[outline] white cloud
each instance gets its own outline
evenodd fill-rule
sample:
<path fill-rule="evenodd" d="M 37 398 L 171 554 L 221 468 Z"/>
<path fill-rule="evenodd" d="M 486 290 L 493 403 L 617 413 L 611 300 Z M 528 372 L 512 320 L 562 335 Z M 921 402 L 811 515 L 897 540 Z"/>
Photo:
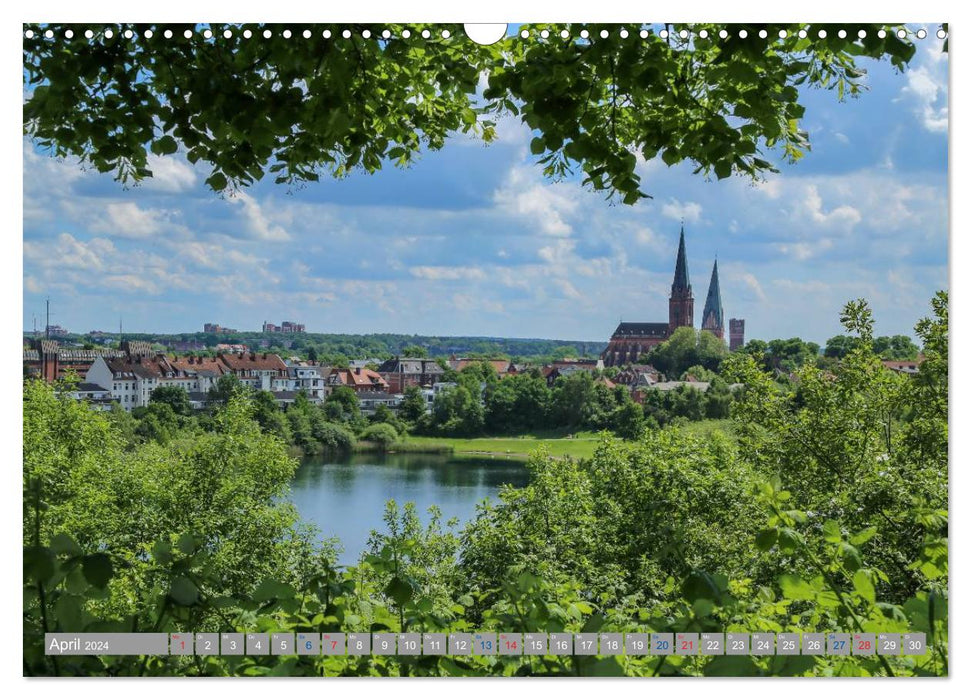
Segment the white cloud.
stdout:
<path fill-rule="evenodd" d="M 161 280 L 154 280 L 142 275 L 130 274 L 116 274 L 103 276 L 99 281 L 101 287 L 126 292 L 139 292 L 155 296 L 160 294 L 170 286 Z"/>
<path fill-rule="evenodd" d="M 818 240 L 790 243 L 777 243 L 776 248 L 781 253 L 798 261 L 803 261 L 820 254 L 830 249 L 833 245 L 833 241 L 829 239 L 823 238 Z"/>
<path fill-rule="evenodd" d="M 165 156 L 157 156 L 151 153 L 148 157 L 148 167 L 154 175 L 142 182 L 144 189 L 175 194 L 185 192 L 193 188 L 198 180 L 197 174 L 191 164 L 183 159 L 173 155 Z"/>
<path fill-rule="evenodd" d="M 926 130 L 937 133 L 947 133 L 949 120 L 948 101 L 948 56 L 941 51 L 940 41 L 930 41 L 919 53 L 915 65 L 911 65 L 905 72 L 906 85 L 901 89 L 901 99 L 905 99 L 912 103 L 915 113 Z"/>
<path fill-rule="evenodd" d="M 803 201 L 803 208 L 807 211 L 814 221 L 827 227 L 851 229 L 855 225 L 861 221 L 862 217 L 857 209 L 848 205 L 840 205 L 828 211 L 824 211 L 822 198 L 816 185 L 812 184 L 805 187 L 805 197 Z"/>
<path fill-rule="evenodd" d="M 290 234 L 281 226 L 273 222 L 263 211 L 261 204 L 248 193 L 240 191 L 231 197 L 229 201 L 241 207 L 241 212 L 247 232 L 253 237 L 262 241 L 286 241 L 291 239 Z"/>
<path fill-rule="evenodd" d="M 573 228 L 564 218 L 578 210 L 579 203 L 575 192 L 570 192 L 570 185 L 562 184 L 541 184 L 536 182 L 535 168 L 517 166 L 510 169 L 505 182 L 493 193 L 493 200 L 502 212 L 529 221 L 538 227 L 539 231 L 547 236 L 562 237 L 571 236 Z"/>
<path fill-rule="evenodd" d="M 581 299 L 584 297 L 569 280 L 563 279 L 558 279 L 553 281 L 566 298 L 575 299 Z"/>
<path fill-rule="evenodd" d="M 410 268 L 410 273 L 415 277 L 427 280 L 478 280 L 485 279 L 485 273 L 481 268 L 475 267 L 420 266 Z"/>
<path fill-rule="evenodd" d="M 743 273 L 740 279 L 755 295 L 759 301 L 766 301 L 766 296 L 757 278 L 752 273 Z"/>
<path fill-rule="evenodd" d="M 101 215 L 94 213 L 94 221 L 90 227 L 90 231 L 113 236 L 136 239 L 145 239 L 150 238 L 160 233 L 162 228 L 160 220 L 165 216 L 165 212 L 155 209 L 142 209 L 136 204 L 132 202 L 113 202 L 106 205 Z"/>
<path fill-rule="evenodd" d="M 752 183 L 757 191 L 765 195 L 770 199 L 778 199 L 782 190 L 782 177 L 775 176 L 768 179 L 761 180 L 757 180 Z"/>
<path fill-rule="evenodd" d="M 562 240 L 546 246 L 541 247 L 537 252 L 539 257 L 547 263 L 558 268 L 562 271 L 566 266 L 571 255 L 575 247 L 575 243 L 571 241 Z"/>
<path fill-rule="evenodd" d="M 587 277 L 602 279 L 606 279 L 615 274 L 614 270 L 618 267 L 622 267 L 626 264 L 626 259 L 596 258 L 597 259 L 582 260 L 578 261 L 575 266 L 575 272 L 580 275 Z"/>
<path fill-rule="evenodd" d="M 482 295 L 478 295 L 463 293 L 457 293 L 452 296 L 452 304 L 456 310 L 464 312 L 482 311 L 490 313 L 500 313 L 504 311 L 504 307 L 502 303 Z"/>
<path fill-rule="evenodd" d="M 667 203 L 662 206 L 662 214 L 669 218 L 677 220 L 684 220 L 690 222 L 698 222 L 701 216 L 702 208 L 700 204 L 695 202 L 682 202 L 677 199 L 673 198 Z"/>
<path fill-rule="evenodd" d="M 171 251 L 173 256 L 177 256 L 184 261 L 205 269 L 226 269 L 227 264 L 231 263 L 239 267 L 256 267 L 266 265 L 269 261 L 265 258 L 243 252 L 234 247 L 227 247 L 217 244 L 198 241 L 185 241 L 166 244 Z"/>
<path fill-rule="evenodd" d="M 58 268 L 79 270 L 90 273 L 100 272 L 104 269 L 106 260 L 117 252 L 111 240 L 96 237 L 85 243 L 66 232 L 58 235 L 53 243 L 42 241 L 24 241 L 24 258 L 40 267 L 49 269 Z"/>
<path fill-rule="evenodd" d="M 647 226 L 641 225 L 637 225 L 634 234 L 634 240 L 655 255 L 668 255 L 674 248 L 672 241 L 677 242 L 670 234 L 665 236 L 657 234 L 654 230 Z"/>

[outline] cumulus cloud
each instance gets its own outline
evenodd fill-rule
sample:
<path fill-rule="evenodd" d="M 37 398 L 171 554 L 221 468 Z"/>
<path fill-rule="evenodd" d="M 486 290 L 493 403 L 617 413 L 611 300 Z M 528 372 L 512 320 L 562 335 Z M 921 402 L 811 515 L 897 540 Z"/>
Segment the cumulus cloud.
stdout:
<path fill-rule="evenodd" d="M 148 239 L 158 234 L 162 231 L 161 220 L 166 215 L 163 211 L 155 209 L 143 209 L 133 202 L 113 202 L 106 205 L 102 213 L 91 212 L 95 220 L 89 229 L 95 232 L 113 236 L 137 239 Z"/>
<path fill-rule="evenodd" d="M 510 169 L 504 183 L 493 193 L 493 201 L 502 212 L 530 222 L 544 235 L 558 237 L 566 237 L 572 235 L 573 229 L 566 218 L 575 212 L 579 205 L 575 192 L 571 193 L 572 185 L 554 183 L 550 184 L 537 182 L 534 168 L 518 166 Z"/>
<path fill-rule="evenodd" d="M 24 241 L 24 258 L 40 268 L 51 269 L 55 268 L 79 270 L 90 273 L 97 273 L 103 270 L 110 258 L 116 254 L 116 248 L 110 240 L 102 238 L 95 238 L 85 242 L 65 232 L 58 235 L 53 242 L 43 241 Z"/>
<path fill-rule="evenodd" d="M 566 266 L 569 257 L 572 253 L 575 247 L 575 242 L 563 240 L 544 246 L 538 249 L 537 253 L 540 259 L 552 266 L 562 269 Z"/>
<path fill-rule="evenodd" d="M 838 206 L 828 211 L 824 211 L 822 198 L 816 185 L 807 185 L 805 189 L 805 197 L 802 204 L 814 221 L 826 227 L 834 227 L 851 228 L 862 220 L 862 216 L 856 208 L 846 204 Z"/>
<path fill-rule="evenodd" d="M 662 214 L 669 218 L 677 220 L 684 220 L 688 222 L 698 222 L 701 217 L 702 208 L 700 204 L 695 202 L 682 202 L 672 197 L 667 203 L 662 206 Z"/>
<path fill-rule="evenodd" d="M 948 55 L 941 51 L 941 41 L 929 41 L 919 52 L 917 60 L 904 74 L 907 83 L 901 90 L 901 98 L 909 101 L 913 106 L 914 112 L 926 130 L 937 133 L 947 133 L 949 121 L 947 80 L 948 76 Z"/>
<path fill-rule="evenodd" d="M 288 231 L 265 214 L 261 205 L 253 196 L 246 192 L 238 192 L 228 200 L 240 208 L 240 213 L 246 232 L 252 237 L 258 240 L 270 242 L 289 241 L 291 237 Z"/>
<path fill-rule="evenodd" d="M 142 186 L 147 190 L 176 194 L 186 192 L 194 188 L 199 179 L 192 165 L 185 160 L 174 155 L 162 156 L 151 154 L 148 157 L 148 168 L 152 171 L 153 176 L 143 181 Z"/>

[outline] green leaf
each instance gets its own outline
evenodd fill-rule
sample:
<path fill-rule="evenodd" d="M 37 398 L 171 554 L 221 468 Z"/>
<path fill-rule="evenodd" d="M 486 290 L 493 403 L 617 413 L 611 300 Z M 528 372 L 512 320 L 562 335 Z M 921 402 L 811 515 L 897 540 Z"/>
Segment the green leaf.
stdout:
<path fill-rule="evenodd" d="M 854 572 L 861 568 L 863 564 L 859 551 L 854 547 L 844 542 L 841 547 L 841 551 L 844 565 L 849 571 Z"/>
<path fill-rule="evenodd" d="M 585 633 L 598 632 L 602 627 L 605 622 L 604 616 L 598 612 L 588 617 L 581 631 Z"/>
<path fill-rule="evenodd" d="M 266 675 L 273 677 L 288 677 L 294 675 L 299 659 L 295 657 L 283 660 L 272 668 Z"/>
<path fill-rule="evenodd" d="M 385 595 L 392 599 L 399 607 L 404 607 L 412 598 L 414 592 L 410 584 L 399 577 L 395 576 L 390 581 L 384 591 Z"/>
<path fill-rule="evenodd" d="M 702 598 L 695 600 L 692 604 L 692 610 L 696 618 L 705 618 L 711 615 L 714 610 L 714 603 L 710 600 Z"/>
<path fill-rule="evenodd" d="M 206 179 L 206 184 L 213 190 L 218 192 L 226 189 L 228 185 L 228 180 L 222 173 L 216 172 Z"/>
<path fill-rule="evenodd" d="M 65 632 L 83 632 L 84 626 L 86 616 L 83 609 L 84 601 L 83 597 L 66 594 L 61 594 L 57 599 L 54 606 L 54 611 L 59 629 Z"/>
<path fill-rule="evenodd" d="M 53 576 L 55 569 L 55 562 L 53 553 L 49 548 L 43 547 L 28 547 L 23 550 L 23 562 L 24 578 L 36 582 L 45 582 Z"/>
<path fill-rule="evenodd" d="M 605 677 L 623 677 L 627 675 L 626 670 L 615 655 L 598 658 L 590 664 L 583 664 L 580 670 L 580 675 L 584 676 Z"/>
<path fill-rule="evenodd" d="M 850 538 L 850 543 L 856 546 L 866 543 L 868 541 L 877 534 L 877 529 L 875 526 L 871 526 L 860 531 Z"/>
<path fill-rule="evenodd" d="M 760 669 L 754 662 L 750 656 L 717 656 L 704 666 L 703 674 L 709 677 L 716 676 L 733 677 L 756 676 L 760 674 Z"/>
<path fill-rule="evenodd" d="M 756 546 L 763 551 L 767 551 L 772 548 L 776 542 L 778 537 L 778 528 L 768 528 L 760 531 L 756 537 Z"/>
<path fill-rule="evenodd" d="M 190 606 L 197 602 L 199 595 L 199 589 L 188 577 L 180 576 L 175 578 L 172 582 L 169 594 L 172 599 L 180 605 L 186 606 Z"/>
<path fill-rule="evenodd" d="M 177 543 L 177 548 L 185 554 L 190 555 L 194 553 L 198 546 L 197 540 L 193 535 L 186 533 L 180 537 Z"/>
<path fill-rule="evenodd" d="M 542 137 L 534 137 L 530 143 L 530 150 L 532 154 L 537 155 L 542 154 L 546 150 L 545 143 Z"/>
<path fill-rule="evenodd" d="M 858 569 L 855 573 L 852 580 L 855 592 L 870 603 L 875 603 L 875 590 L 869 576 L 866 571 L 862 569 Z"/>
<path fill-rule="evenodd" d="M 101 553 L 97 553 L 84 557 L 82 564 L 82 568 L 84 576 L 91 585 L 97 588 L 105 588 L 110 580 L 113 572 L 112 564 L 108 555 Z"/>
<path fill-rule="evenodd" d="M 151 143 L 151 148 L 152 152 L 157 155 L 168 155 L 176 152 L 178 145 L 175 139 L 169 135 L 165 135 Z"/>
<path fill-rule="evenodd" d="M 719 602 L 721 598 L 721 591 L 717 583 L 714 578 L 705 572 L 691 572 L 682 585 L 682 593 L 687 601 L 693 603 L 699 599 L 705 599 Z"/>
<path fill-rule="evenodd" d="M 153 547 L 153 558 L 160 564 L 166 565 L 172 562 L 171 546 L 170 543 L 166 541 L 158 541 Z"/>
<path fill-rule="evenodd" d="M 796 601 L 805 600 L 815 600 L 817 592 L 813 585 L 796 575 L 784 574 L 779 578 L 783 596 L 788 599 Z"/>
<path fill-rule="evenodd" d="M 267 602 L 271 600 L 286 599 L 293 598 L 295 594 L 295 590 L 288 584 L 272 579 L 264 579 L 254 591 L 250 597 L 257 602 Z"/>
<path fill-rule="evenodd" d="M 824 522 L 823 531 L 824 538 L 827 542 L 838 543 L 842 541 L 842 534 L 838 523 L 833 520 L 828 520 Z"/>
<path fill-rule="evenodd" d="M 800 535 L 796 530 L 786 527 L 788 528 L 781 528 L 779 532 L 779 543 L 780 549 L 786 553 L 795 551 L 802 542 L 802 539 Z"/>
<path fill-rule="evenodd" d="M 81 554 L 81 549 L 71 537 L 65 534 L 61 533 L 56 535 L 51 539 L 50 548 L 57 554 L 64 554 L 74 556 Z"/>

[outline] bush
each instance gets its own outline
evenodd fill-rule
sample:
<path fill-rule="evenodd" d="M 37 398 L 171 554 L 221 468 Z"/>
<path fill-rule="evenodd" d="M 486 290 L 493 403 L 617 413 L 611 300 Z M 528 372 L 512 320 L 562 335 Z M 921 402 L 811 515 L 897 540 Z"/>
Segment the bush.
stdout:
<path fill-rule="evenodd" d="M 330 453 L 349 452 L 354 442 L 354 435 L 348 430 L 340 425 L 324 421 L 318 421 L 313 426 L 313 437 L 320 443 L 322 451 Z"/>
<path fill-rule="evenodd" d="M 373 443 L 385 450 L 399 439 L 398 431 L 392 425 L 385 423 L 377 423 L 370 426 L 363 431 L 360 436 L 362 440 Z"/>

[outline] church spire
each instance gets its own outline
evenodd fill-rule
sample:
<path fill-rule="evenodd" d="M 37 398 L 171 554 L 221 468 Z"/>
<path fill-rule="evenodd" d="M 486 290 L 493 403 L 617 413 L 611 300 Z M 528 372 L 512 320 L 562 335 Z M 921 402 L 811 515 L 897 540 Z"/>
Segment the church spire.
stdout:
<path fill-rule="evenodd" d="M 686 291 L 690 293 L 691 287 L 687 264 L 683 223 L 682 221 L 676 264 L 674 279 L 672 286 L 672 294 Z"/>
<path fill-rule="evenodd" d="M 684 232 L 683 221 L 682 223 L 674 278 L 669 299 L 669 333 L 673 333 L 679 327 L 693 327 L 693 305 L 694 301 L 688 271 Z"/>
<path fill-rule="evenodd" d="M 702 318 L 702 330 L 708 330 L 721 339 L 724 337 L 724 319 L 718 274 L 717 260 L 716 258 L 713 267 L 708 292 Z"/>

